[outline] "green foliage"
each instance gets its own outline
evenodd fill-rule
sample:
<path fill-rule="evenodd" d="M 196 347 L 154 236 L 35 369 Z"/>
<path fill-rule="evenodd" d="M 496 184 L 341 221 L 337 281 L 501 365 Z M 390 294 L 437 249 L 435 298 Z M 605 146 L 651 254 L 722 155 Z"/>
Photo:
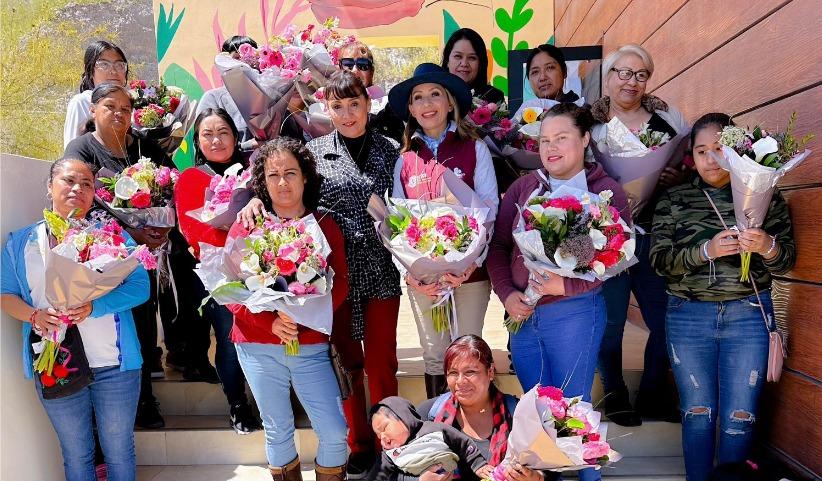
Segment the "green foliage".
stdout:
<path fill-rule="evenodd" d="M 0 11 L 0 55 L 3 59 L 0 69 L 0 84 L 2 88 L 0 99 L 0 151 L 42 159 L 54 159 L 61 155 L 63 148 L 62 136 L 66 105 L 71 96 L 76 93 L 81 75 L 83 54 L 89 39 L 104 38 L 116 42 L 117 38 L 104 26 L 97 25 L 92 29 L 83 30 L 75 21 L 61 18 L 60 12 L 69 5 L 102 3 L 101 0 L 33 0 L 24 2 L 3 2 Z"/>
<path fill-rule="evenodd" d="M 502 8 L 498 8 L 495 12 L 495 20 L 499 28 L 507 34 L 507 38 L 503 39 L 498 37 L 494 37 L 491 42 L 491 46 L 492 56 L 495 62 L 502 68 L 507 68 L 508 64 L 508 51 L 513 50 L 524 50 L 529 48 L 527 41 L 524 40 L 514 43 L 514 37 L 517 32 L 521 30 L 532 20 L 534 12 L 530 8 L 524 9 L 530 0 L 515 0 L 514 4 L 510 13 Z M 502 76 L 495 76 L 492 81 L 493 86 L 501 90 L 507 95 L 508 91 L 508 80 Z"/>
<path fill-rule="evenodd" d="M 496 88 L 502 91 L 506 94 L 508 93 L 508 79 L 505 77 L 499 75 L 495 75 L 492 80 L 492 85 Z"/>
<path fill-rule="evenodd" d="M 460 28 L 458 24 L 454 18 L 447 10 L 443 9 L 444 33 L 443 40 L 446 41 L 450 38 L 453 33 Z"/>
<path fill-rule="evenodd" d="M 174 16 L 174 7 L 173 3 L 167 16 L 166 14 L 165 7 L 161 2 L 160 7 L 159 16 L 156 29 L 156 41 L 158 62 L 162 61 L 177 31 L 185 13 L 184 8 L 176 18 Z"/>
<path fill-rule="evenodd" d="M 163 82 L 168 85 L 174 85 L 184 90 L 189 99 L 199 101 L 202 97 L 204 92 L 202 87 L 193 75 L 176 63 L 172 63 L 168 67 L 163 75 Z M 193 137 L 193 129 L 189 129 L 182 143 L 173 156 L 173 160 L 178 169 L 182 170 L 194 164 Z"/>
<path fill-rule="evenodd" d="M 553 34 L 548 40 L 546 43 L 550 45 L 555 45 L 555 37 Z"/>
<path fill-rule="evenodd" d="M 441 60 L 441 49 L 437 47 L 402 47 L 400 48 L 377 48 L 373 49 L 375 67 L 375 74 L 374 83 L 383 87 L 387 92 L 391 87 L 413 75 L 414 68 L 421 63 L 428 62 L 439 64 Z"/>
<path fill-rule="evenodd" d="M 491 41 L 491 48 L 492 56 L 494 60 L 499 66 L 503 68 L 507 68 L 508 64 L 508 50 L 505 45 L 502 39 L 495 37 Z"/>

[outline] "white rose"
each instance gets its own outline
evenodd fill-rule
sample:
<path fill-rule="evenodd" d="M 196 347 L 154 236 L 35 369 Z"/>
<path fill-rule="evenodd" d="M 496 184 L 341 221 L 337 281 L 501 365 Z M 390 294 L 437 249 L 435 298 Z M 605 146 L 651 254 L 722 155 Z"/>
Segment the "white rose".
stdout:
<path fill-rule="evenodd" d="M 114 191 L 116 197 L 122 200 L 128 201 L 137 193 L 140 187 L 137 181 L 130 177 L 124 176 L 116 180 Z"/>
<path fill-rule="evenodd" d="M 602 249 L 607 243 L 607 238 L 602 232 L 597 229 L 590 229 L 589 236 L 591 237 L 595 249 Z"/>
<path fill-rule="evenodd" d="M 255 275 L 260 274 L 262 270 L 260 266 L 260 262 L 259 257 L 255 252 L 242 261 L 240 265 L 240 269 L 242 273 L 246 274 Z"/>
<path fill-rule="evenodd" d="M 577 257 L 570 255 L 572 256 L 563 257 L 560 253 L 560 249 L 556 249 L 554 256 L 554 260 L 559 268 L 569 270 L 573 270 L 577 265 Z"/>
<path fill-rule="evenodd" d="M 774 138 L 770 137 L 765 137 L 753 143 L 752 148 L 755 154 L 755 160 L 757 163 L 761 163 L 764 157 L 772 153 L 778 152 L 778 143 Z"/>

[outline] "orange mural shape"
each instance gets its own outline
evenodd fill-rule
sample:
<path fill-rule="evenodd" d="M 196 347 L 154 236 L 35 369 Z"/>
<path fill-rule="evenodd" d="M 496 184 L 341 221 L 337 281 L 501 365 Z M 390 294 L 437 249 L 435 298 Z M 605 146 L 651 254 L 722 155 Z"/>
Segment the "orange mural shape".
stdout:
<path fill-rule="evenodd" d="M 396 0 L 392 1 L 380 0 L 309 0 L 312 11 L 317 19 L 325 19 L 331 17 L 340 18 L 339 28 L 356 29 L 384 25 L 390 25 L 403 18 L 417 16 L 425 0 Z"/>

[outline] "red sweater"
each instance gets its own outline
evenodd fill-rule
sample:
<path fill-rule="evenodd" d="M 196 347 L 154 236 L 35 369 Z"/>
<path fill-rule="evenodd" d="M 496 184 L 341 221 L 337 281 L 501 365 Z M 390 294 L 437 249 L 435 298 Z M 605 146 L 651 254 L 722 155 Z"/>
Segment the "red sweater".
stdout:
<path fill-rule="evenodd" d="M 234 315 L 234 323 L 231 333 L 231 340 L 235 343 L 249 343 L 282 344 L 281 339 L 272 333 L 271 326 L 277 316 L 275 312 L 269 312 L 253 313 L 244 306 L 239 304 L 233 304 L 227 306 Z M 332 294 L 332 303 L 334 311 L 346 300 L 348 293 L 348 268 L 346 262 L 344 240 L 340 229 L 334 220 L 329 216 L 314 213 L 322 231 L 331 248 L 331 253 L 327 260 L 329 265 L 334 271 Z M 298 340 L 301 345 L 324 343 L 329 342 L 329 336 L 305 327 L 298 324 Z M 232 237 L 248 235 L 248 231 L 244 229 L 240 223 L 235 223 L 228 235 Z"/>
<path fill-rule="evenodd" d="M 530 195 L 539 185 L 539 180 L 534 173 L 519 178 L 510 186 L 502 199 L 496 220 L 494 232 L 489 248 L 486 264 L 494 290 L 500 299 L 504 303 L 508 296 L 515 291 L 523 292 L 527 288 L 529 273 L 524 264 L 521 253 L 513 238 L 513 229 L 518 218 L 517 205 L 525 205 Z M 627 198 L 621 186 L 606 173 L 599 163 L 586 164 L 586 178 L 589 191 L 595 193 L 607 190 L 613 191 L 612 205 L 619 210 L 620 214 L 630 226 L 631 221 Z M 538 303 L 538 305 L 554 302 L 581 294 L 595 288 L 602 283 L 598 280 L 593 282 L 572 278 L 564 278 L 565 296 L 543 296 Z"/>

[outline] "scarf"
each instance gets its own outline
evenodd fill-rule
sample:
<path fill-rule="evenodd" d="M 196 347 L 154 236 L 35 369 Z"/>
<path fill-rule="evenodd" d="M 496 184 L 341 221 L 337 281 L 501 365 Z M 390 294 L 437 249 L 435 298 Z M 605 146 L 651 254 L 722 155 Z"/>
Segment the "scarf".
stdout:
<path fill-rule="evenodd" d="M 507 442 L 508 436 L 512 422 L 512 414 L 506 411 L 504 395 L 501 391 L 495 389 L 496 394 L 492 398 L 492 420 L 493 426 L 490 441 L 490 446 L 491 458 L 488 463 L 493 466 L 498 466 L 505 457 L 507 449 Z M 434 421 L 444 423 L 453 426 L 457 416 L 459 405 L 453 394 L 436 415 Z"/>

